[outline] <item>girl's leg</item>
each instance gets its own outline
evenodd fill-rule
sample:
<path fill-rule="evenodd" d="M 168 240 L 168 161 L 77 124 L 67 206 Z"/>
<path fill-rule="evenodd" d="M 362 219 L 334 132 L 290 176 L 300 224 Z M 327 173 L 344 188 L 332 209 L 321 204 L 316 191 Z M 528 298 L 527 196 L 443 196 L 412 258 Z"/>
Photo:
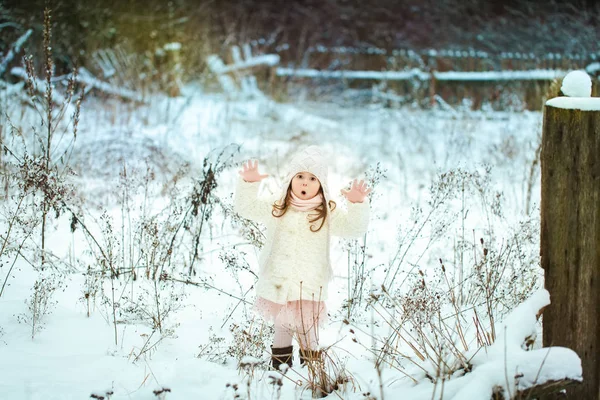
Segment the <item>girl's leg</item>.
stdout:
<path fill-rule="evenodd" d="M 290 328 L 286 326 L 286 315 L 283 311 L 285 306 L 283 304 L 275 303 L 265 299 L 258 297 L 254 305 L 255 310 L 266 319 L 270 319 L 274 320 L 275 335 L 272 347 L 276 348 L 287 347 L 292 344 L 292 332 L 290 332 Z"/>
<path fill-rule="evenodd" d="M 275 332 L 273 344 L 273 348 L 279 348 L 288 347 L 292 345 L 292 341 L 293 337 L 292 332 L 289 328 L 281 324 L 275 323 Z"/>
<path fill-rule="evenodd" d="M 286 364 L 290 367 L 292 367 L 293 353 L 292 338 L 293 340 L 293 333 L 289 326 L 285 324 L 282 318 L 277 318 L 275 322 L 275 333 L 272 348 L 271 346 L 272 360 L 272 365 L 275 370 L 279 370 L 280 364 Z"/>
<path fill-rule="evenodd" d="M 296 322 L 296 330 L 298 337 L 298 341 L 301 349 L 316 349 L 318 345 L 318 335 L 319 319 L 324 310 L 324 306 L 322 302 L 306 301 L 299 302 L 300 312 Z"/>

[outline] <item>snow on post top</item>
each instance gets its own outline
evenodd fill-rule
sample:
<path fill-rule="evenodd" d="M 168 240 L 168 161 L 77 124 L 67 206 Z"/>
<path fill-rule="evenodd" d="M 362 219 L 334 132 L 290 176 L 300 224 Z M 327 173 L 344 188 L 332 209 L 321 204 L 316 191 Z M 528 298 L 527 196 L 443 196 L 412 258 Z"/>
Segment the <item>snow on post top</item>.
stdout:
<path fill-rule="evenodd" d="M 580 70 L 576 70 L 571 72 L 565 76 L 562 83 L 561 90 L 564 96 L 554 98 L 547 101 L 546 105 L 557 108 L 570 109 L 577 109 L 587 111 L 600 111 L 600 98 L 591 98 L 591 92 L 592 84 L 590 76 L 584 71 Z"/>
<path fill-rule="evenodd" d="M 565 109 L 575 109 L 585 111 L 600 111 L 600 98 L 594 97 L 557 97 L 547 101 L 546 104 L 548 106 Z"/>

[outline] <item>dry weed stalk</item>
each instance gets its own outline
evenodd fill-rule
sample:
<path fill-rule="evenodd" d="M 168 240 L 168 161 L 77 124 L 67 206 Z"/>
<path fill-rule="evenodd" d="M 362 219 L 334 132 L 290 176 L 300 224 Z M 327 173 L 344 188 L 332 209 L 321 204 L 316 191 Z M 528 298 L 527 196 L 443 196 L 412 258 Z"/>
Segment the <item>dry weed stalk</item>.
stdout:
<path fill-rule="evenodd" d="M 96 291 L 95 276 L 103 281 L 109 277 L 110 289 L 105 293 L 101 282 L 97 286 L 102 290 L 103 302 L 107 307 L 114 330 L 115 345 L 118 341 L 117 324 L 126 321 L 136 321 L 146 323 L 161 334 L 161 338 L 172 334 L 175 326 L 165 325 L 169 318 L 182 304 L 184 297 L 183 284 L 192 283 L 186 274 L 193 271 L 194 262 L 201 257 L 201 239 L 205 234 L 203 227 L 212 215 L 218 174 L 228 166 L 238 146 L 224 148 L 212 161 L 210 155 L 205 158 L 202 179 L 196 180 L 187 194 L 177 187 L 178 177 L 161 189 L 164 195 L 168 185 L 169 204 L 155 214 L 146 207 L 150 197 L 150 187 L 156 175 L 150 168 L 146 168 L 146 174 L 140 178 L 124 163 L 121 168 L 119 184 L 116 188 L 121 210 L 120 233 L 111 217 L 105 212 L 100 219 L 100 235 L 93 234 L 81 215 L 69 210 L 72 214 L 72 230 L 81 227 L 97 265 L 88 271 L 89 281 L 84 296 L 89 305 L 89 299 Z M 143 190 L 141 215 L 132 215 L 132 204 L 139 189 Z M 147 341 L 137 358 L 159 344 L 160 339 L 152 345 Z M 195 249 L 189 261 L 189 248 Z M 211 285 L 199 285 L 207 288 Z M 129 284 L 131 289 L 126 291 Z"/>
<path fill-rule="evenodd" d="M 346 241 L 344 246 L 347 253 L 347 285 L 348 293 L 346 301 L 343 307 L 346 311 L 346 318 L 351 320 L 357 312 L 357 309 L 362 305 L 366 291 L 365 283 L 372 272 L 372 269 L 368 269 L 368 256 L 367 252 L 369 235 L 367 233 L 360 239 Z M 382 169 L 380 162 L 369 168 L 366 173 L 365 180 L 370 188 L 373 189 L 373 194 L 369 195 L 370 200 L 377 193 L 376 188 L 386 176 L 387 170 Z"/>
<path fill-rule="evenodd" d="M 439 271 L 443 276 L 444 290 L 427 282 L 425 274 L 421 271 L 406 294 L 391 293 L 383 286 L 379 292 L 372 294 L 370 305 L 393 333 L 382 342 L 376 360 L 376 365 L 385 363 L 401 371 L 406 376 L 416 381 L 409 370 L 401 366 L 403 361 L 407 361 L 435 384 L 436 396 L 440 396 L 446 381 L 458 372 L 467 373 L 471 370 L 472 357 L 487 346 L 493 344 L 496 338 L 495 326 L 496 320 L 510 309 L 501 290 L 502 278 L 507 272 L 510 252 L 504 247 L 497 252 L 487 250 L 482 239 L 482 256 L 462 283 L 464 287 L 465 298 L 461 303 L 456 295 L 456 290 L 441 258 Z M 412 355 L 406 353 L 404 349 L 408 349 Z"/>
<path fill-rule="evenodd" d="M 399 238 L 398 251 L 390 263 L 380 290 L 370 293 L 367 303 L 390 329 L 391 335 L 375 342 L 382 347 L 376 353 L 376 368 L 385 363 L 416 382 L 414 374 L 403 366 L 407 362 L 417 371 L 424 373 L 436 386 L 438 393 L 443 390 L 445 382 L 457 371 L 469 372 L 471 357 L 481 349 L 493 343 L 496 337 L 495 324 L 499 318 L 525 299 L 539 281 L 535 272 L 538 262 L 534 255 L 528 254 L 529 245 L 535 244 L 537 228 L 535 221 L 525 221 L 497 245 L 493 222 L 502 219 L 501 195 L 491 190 L 490 168 L 486 167 L 484 173 L 456 169 L 440 174 L 430 189 L 429 209 L 414 208 L 413 222 Z M 449 271 L 440 258 L 439 267 L 424 269 L 419 263 L 432 244 L 442 238 L 453 224 L 456 217 L 458 221 L 459 240 L 454 249 L 454 264 Z M 466 217 L 474 203 L 479 203 L 486 226 L 486 237 L 490 237 L 489 244 L 480 238 L 478 245 L 465 241 Z M 430 228 L 423 247 L 415 252 L 414 245 Z M 458 213 L 453 211 L 454 204 L 459 206 Z M 415 260 L 406 266 L 410 256 Z"/>
<path fill-rule="evenodd" d="M 57 217 L 65 210 L 65 202 L 72 201 L 73 189 L 68 185 L 67 178 L 72 172 L 68 166 L 68 158 L 72 151 L 76 136 L 83 94 L 82 90 L 77 101 L 75 111 L 71 107 L 71 102 L 76 91 L 75 82 L 75 72 L 68 78 L 65 98 L 60 96 L 61 101 L 57 109 L 57 93 L 54 89 L 55 80 L 51 47 L 51 12 L 47 8 L 44 13 L 44 28 L 43 32 L 44 54 L 43 66 L 45 81 L 45 90 L 40 100 L 34 63 L 32 56 L 24 58 L 26 77 L 26 88 L 29 94 L 30 104 L 39 116 L 45 130 L 42 134 L 33 126 L 30 132 L 25 132 L 13 124 L 9 115 L 7 118 L 10 129 L 11 140 L 2 140 L 2 151 L 11 158 L 2 160 L 4 169 L 21 176 L 18 181 L 7 179 L 7 194 L 16 195 L 19 200 L 14 210 L 9 209 L 7 220 L 10 228 L 16 222 L 23 226 L 28 224 L 16 218 L 28 204 L 32 204 L 35 215 L 39 217 L 41 226 L 40 264 L 43 270 L 46 263 L 46 232 L 51 210 Z M 3 251 L 11 238 L 12 228 L 4 239 Z M 69 125 L 72 125 L 72 137 L 64 142 Z M 64 117 L 68 110 L 73 111 L 72 119 L 65 121 Z M 39 195 L 42 201 L 22 201 Z M 8 143 L 16 144 L 16 147 L 9 147 Z M 21 253 L 22 245 L 17 253 Z"/>
<path fill-rule="evenodd" d="M 301 317 L 300 326 L 302 330 L 296 332 L 300 355 L 304 358 L 304 366 L 307 371 L 307 382 L 314 398 L 322 398 L 334 392 L 340 399 L 341 397 L 337 391 L 342 389 L 347 384 L 352 381 L 351 376 L 346 370 L 344 365 L 331 349 L 334 346 L 314 348 L 313 346 L 319 343 L 319 322 L 318 317 L 321 311 L 316 309 L 320 304 L 321 300 L 321 293 L 317 299 L 313 297 L 312 301 L 307 303 L 300 298 L 300 315 Z M 310 310 L 304 310 L 304 304 L 311 304 L 313 308 Z M 314 344 L 310 338 L 314 336 Z"/>
<path fill-rule="evenodd" d="M 249 364 L 247 358 L 250 357 L 256 360 L 261 359 L 268 347 L 264 344 L 271 342 L 274 333 L 274 329 L 259 318 L 246 319 L 244 325 L 232 324 L 229 329 L 233 336 L 233 341 L 226 350 L 226 354 L 235 358 L 239 369 L 243 369 L 243 364 Z"/>
<path fill-rule="evenodd" d="M 53 294 L 64 282 L 63 272 L 60 267 L 63 263 L 48 250 L 46 244 L 48 224 L 53 215 L 57 220 L 68 208 L 68 203 L 75 203 L 74 190 L 69 181 L 72 172 L 67 163 L 75 141 L 83 93 L 76 102 L 76 109 L 72 110 L 71 102 L 76 92 L 74 73 L 68 78 L 65 97 L 59 95 L 54 89 L 55 82 L 51 42 L 51 11 L 47 8 L 44 12 L 43 42 L 44 46 L 43 72 L 45 83 L 44 92 L 38 88 L 34 62 L 31 56 L 24 58 L 26 82 L 25 86 L 29 96 L 29 104 L 39 116 L 43 132 L 33 126 L 27 131 L 15 126 L 7 114 L 11 140 L 2 140 L 2 152 L 9 157 L 2 159 L 4 172 L 8 172 L 6 180 L 6 195 L 17 201 L 4 201 L 5 212 L 3 216 L 9 228 L 2 238 L 0 257 L 12 257 L 12 263 L 0 290 L 2 296 L 9 278 L 18 259 L 22 259 L 40 274 L 32 289 L 33 293 L 27 302 L 29 313 L 19 314 L 18 321 L 30 324 L 32 340 L 43 325 L 43 317 L 51 312 Z M 74 111 L 70 119 L 64 118 L 67 111 Z M 73 135 L 67 135 L 70 127 Z M 37 236 L 38 228 L 41 234 Z"/>
<path fill-rule="evenodd" d="M 26 302 L 28 309 L 28 313 L 22 313 L 17 316 L 18 323 L 25 323 L 31 327 L 31 339 L 33 340 L 37 334 L 44 328 L 44 318 L 51 313 L 53 307 L 57 302 L 52 299 L 54 292 L 61 287 L 60 281 L 54 273 L 46 276 L 42 275 L 38 278 L 34 284 L 30 298 Z"/>

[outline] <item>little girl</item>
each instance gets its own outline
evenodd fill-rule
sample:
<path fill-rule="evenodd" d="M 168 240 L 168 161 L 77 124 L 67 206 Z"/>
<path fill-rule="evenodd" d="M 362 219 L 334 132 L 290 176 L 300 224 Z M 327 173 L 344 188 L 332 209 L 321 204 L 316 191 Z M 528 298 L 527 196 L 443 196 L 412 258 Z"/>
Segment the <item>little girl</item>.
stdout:
<path fill-rule="evenodd" d="M 369 206 L 367 196 L 371 191 L 363 181 L 354 181 L 349 191 L 341 190 L 349 203 L 347 212 L 338 208 L 329 196 L 327 181 L 328 169 L 320 149 L 315 146 L 310 146 L 294 156 L 290 163 L 280 197 L 268 200 L 257 198 L 260 181 L 269 176 L 258 174 L 258 162 L 248 162 L 244 164 L 236 192 L 234 204 L 236 212 L 245 218 L 264 223 L 267 228 L 265 244 L 261 252 L 259 262 L 260 266 L 256 291 L 257 296 L 253 309 L 266 320 L 275 323 L 275 335 L 272 347 L 272 365 L 277 371 L 282 363 L 292 366 L 292 339 L 295 334 L 300 347 L 300 363 L 320 359 L 321 353 L 317 350 L 318 328 L 324 324 L 326 317 L 325 301 L 327 297 L 327 289 L 332 273 L 329 250 L 331 235 L 349 238 L 359 237 L 367 231 L 369 220 Z"/>

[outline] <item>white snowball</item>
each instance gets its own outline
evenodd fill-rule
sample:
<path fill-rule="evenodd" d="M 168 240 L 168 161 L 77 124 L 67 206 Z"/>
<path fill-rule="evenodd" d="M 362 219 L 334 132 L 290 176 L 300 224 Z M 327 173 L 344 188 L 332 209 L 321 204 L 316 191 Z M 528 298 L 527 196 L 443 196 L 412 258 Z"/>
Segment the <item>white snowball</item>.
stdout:
<path fill-rule="evenodd" d="M 565 76 L 563 80 L 561 90 L 565 96 L 574 97 L 590 97 L 592 85 L 590 76 L 584 71 L 578 70 L 571 72 Z"/>

